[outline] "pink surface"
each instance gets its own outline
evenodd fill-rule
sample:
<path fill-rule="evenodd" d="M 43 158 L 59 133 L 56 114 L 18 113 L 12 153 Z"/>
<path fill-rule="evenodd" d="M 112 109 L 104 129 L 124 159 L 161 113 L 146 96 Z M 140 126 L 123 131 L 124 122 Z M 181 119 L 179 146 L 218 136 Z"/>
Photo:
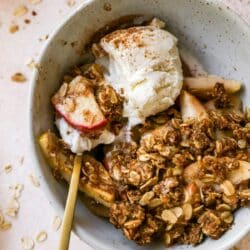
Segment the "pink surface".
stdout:
<path fill-rule="evenodd" d="M 12 222 L 12 228 L 7 231 L 0 231 L 0 250 L 14 250 L 21 249 L 20 237 L 28 236 L 34 239 L 40 231 L 45 230 L 48 234 L 48 239 L 42 243 L 35 243 L 34 249 L 48 250 L 57 249 L 59 237 L 59 231 L 54 232 L 51 225 L 56 212 L 50 205 L 42 191 L 42 186 L 38 187 L 34 187 L 28 177 L 33 172 L 32 165 L 29 155 L 30 150 L 27 142 L 28 134 L 27 112 L 28 108 L 27 99 L 29 82 L 23 83 L 15 83 L 11 81 L 11 76 L 17 72 L 23 72 L 28 79 L 31 80 L 32 70 L 26 65 L 31 58 L 36 59 L 41 48 L 44 42 L 38 40 L 49 34 L 53 28 L 57 26 L 66 15 L 73 10 L 76 6 L 85 1 L 75 0 L 76 4 L 70 8 L 67 4 L 67 0 L 42 0 L 40 4 L 33 5 L 27 0 L 0 0 L 0 49 L 1 53 L 0 60 L 0 112 L 1 116 L 0 131 L 0 140 L 1 144 L 0 157 L 0 212 L 6 209 L 11 196 L 10 186 L 20 183 L 25 186 L 20 199 L 20 210 L 16 218 L 5 216 L 7 220 Z M 222 1 L 232 8 L 248 22 L 250 23 L 250 4 L 248 0 L 224 0 Z M 70 250 L 91 249 L 85 244 L 76 237 L 76 236 L 72 235 L 70 246 Z M 24 16 L 15 18 L 12 14 L 15 8 L 22 4 L 25 4 L 28 8 L 28 13 Z M 242 242 L 238 244 L 237 248 L 243 250 L 250 249 L 250 236 L 248 236 Z M 15 23 L 20 26 L 20 30 L 12 35 L 8 30 L 11 23 Z M 6 174 L 3 167 L 7 164 L 11 164 L 13 168 L 12 172 Z M 34 9 L 37 13 L 37 16 L 32 16 L 31 13 Z M 28 19 L 32 22 L 28 25 L 23 20 Z M 22 165 L 20 162 L 20 157 L 24 156 L 24 161 Z"/>

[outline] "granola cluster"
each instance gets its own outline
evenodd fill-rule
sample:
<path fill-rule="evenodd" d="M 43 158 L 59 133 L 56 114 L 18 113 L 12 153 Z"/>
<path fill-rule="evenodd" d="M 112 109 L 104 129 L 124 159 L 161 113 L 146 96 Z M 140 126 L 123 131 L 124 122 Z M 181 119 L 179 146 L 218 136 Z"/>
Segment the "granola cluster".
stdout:
<path fill-rule="evenodd" d="M 225 93 L 223 85 L 217 83 L 211 96 L 218 107 L 213 110 L 207 110 L 207 119 L 191 119 L 184 122 L 177 106 L 148 119 L 145 124 L 133 130 L 138 141 L 129 143 L 117 143 L 110 148 L 106 154 L 105 163 L 113 180 L 116 184 L 118 191 L 116 202 L 110 209 L 110 221 L 118 228 L 122 229 L 125 236 L 139 244 L 147 244 L 156 238 L 163 237 L 167 246 L 179 243 L 197 245 L 207 236 L 217 240 L 223 233 L 231 227 L 234 219 L 233 212 L 250 200 L 249 183 L 249 174 L 241 175 L 242 165 L 247 164 L 249 169 L 249 159 L 250 128 L 249 117 L 240 110 L 229 111 L 231 96 Z"/>

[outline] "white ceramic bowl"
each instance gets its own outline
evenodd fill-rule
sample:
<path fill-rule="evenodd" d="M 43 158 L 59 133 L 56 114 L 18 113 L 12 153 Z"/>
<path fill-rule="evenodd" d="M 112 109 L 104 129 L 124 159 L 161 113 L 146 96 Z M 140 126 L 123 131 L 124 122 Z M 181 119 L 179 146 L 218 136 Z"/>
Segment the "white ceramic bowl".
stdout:
<path fill-rule="evenodd" d="M 41 54 L 39 62 L 40 70 L 35 72 L 30 94 L 30 125 L 31 153 L 34 158 L 34 166 L 42 179 L 42 186 L 50 202 L 62 216 L 67 193 L 67 185 L 63 185 L 57 182 L 52 175 L 46 162 L 38 147 L 36 139 L 43 132 L 49 129 L 53 130 L 53 109 L 50 103 L 50 98 L 57 89 L 61 83 L 62 77 L 66 70 L 83 60 L 83 47 L 93 33 L 111 21 L 125 15 L 140 14 L 156 16 L 166 21 L 168 29 L 179 38 L 179 47 L 185 48 L 202 63 L 205 68 L 209 73 L 244 81 L 245 85 L 243 96 L 245 105 L 250 105 L 250 76 L 249 72 L 250 58 L 250 31 L 247 25 L 238 17 L 217 1 L 177 0 L 95 0 L 87 1 L 66 19 L 50 36 Z M 95 249 L 104 249 L 108 250 L 117 249 L 123 250 L 132 249 L 165 249 L 164 245 L 159 243 L 153 246 L 140 247 L 125 239 L 121 232 L 106 221 L 91 214 L 79 201 L 76 210 L 74 231 L 83 240 Z M 237 212 L 234 226 L 219 241 L 207 240 L 196 248 L 197 250 L 206 249 L 227 249 L 234 244 L 250 230 L 250 208 L 244 208 Z M 113 10 L 107 11 L 103 6 L 108 3 Z M 77 41 L 77 45 L 73 48 L 70 43 Z M 178 245 L 175 249 L 182 249 Z M 62 41 L 67 41 L 67 45 Z"/>

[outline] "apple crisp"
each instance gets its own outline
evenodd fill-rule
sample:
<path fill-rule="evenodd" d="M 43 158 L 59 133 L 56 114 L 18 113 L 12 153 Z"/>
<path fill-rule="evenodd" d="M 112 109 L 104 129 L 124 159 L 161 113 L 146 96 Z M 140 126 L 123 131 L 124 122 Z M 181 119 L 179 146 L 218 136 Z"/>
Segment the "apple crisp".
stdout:
<path fill-rule="evenodd" d="M 129 128 L 128 116 L 124 116 L 124 106 L 127 101 L 123 94 L 124 88 L 119 91 L 106 80 L 104 68 L 96 62 L 73 68 L 64 78 L 62 86 L 52 99 L 56 112 L 56 116 L 65 120 L 78 137 L 74 138 L 80 145 L 93 144 L 87 154 L 84 150 L 79 188 L 87 197 L 88 206 L 95 214 L 103 215 L 130 240 L 140 245 L 146 245 L 158 239 L 163 239 L 167 247 L 176 244 L 198 245 L 206 238 L 218 239 L 233 226 L 236 211 L 241 207 L 249 204 L 250 195 L 250 109 L 244 110 L 238 93 L 241 88 L 240 82 L 213 76 L 199 77 L 184 77 L 180 95 L 172 106 L 146 118 L 144 122 Z M 39 141 L 42 150 L 56 178 L 70 181 L 75 153 L 70 145 L 49 130 L 40 136 Z M 105 52 L 98 42 L 92 45 L 93 54 L 98 58 L 106 57 Z M 150 29 L 155 25 L 163 28 L 161 21 L 154 20 Z M 105 133 L 109 135 L 109 140 L 104 140 Z M 66 135 L 71 137 L 69 129 Z"/>

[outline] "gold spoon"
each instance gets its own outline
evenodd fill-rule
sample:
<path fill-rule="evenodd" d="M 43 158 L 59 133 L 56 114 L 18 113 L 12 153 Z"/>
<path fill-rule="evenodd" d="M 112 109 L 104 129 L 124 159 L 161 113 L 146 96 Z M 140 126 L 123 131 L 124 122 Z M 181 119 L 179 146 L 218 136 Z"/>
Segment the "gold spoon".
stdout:
<path fill-rule="evenodd" d="M 80 176 L 82 160 L 82 156 L 81 155 L 77 155 L 74 160 L 74 165 L 73 172 L 71 178 L 68 195 L 67 199 L 66 204 L 63 221 L 62 224 L 62 228 L 60 241 L 59 250 L 68 250 L 69 244 L 72 225 L 74 214 L 77 195 Z"/>

